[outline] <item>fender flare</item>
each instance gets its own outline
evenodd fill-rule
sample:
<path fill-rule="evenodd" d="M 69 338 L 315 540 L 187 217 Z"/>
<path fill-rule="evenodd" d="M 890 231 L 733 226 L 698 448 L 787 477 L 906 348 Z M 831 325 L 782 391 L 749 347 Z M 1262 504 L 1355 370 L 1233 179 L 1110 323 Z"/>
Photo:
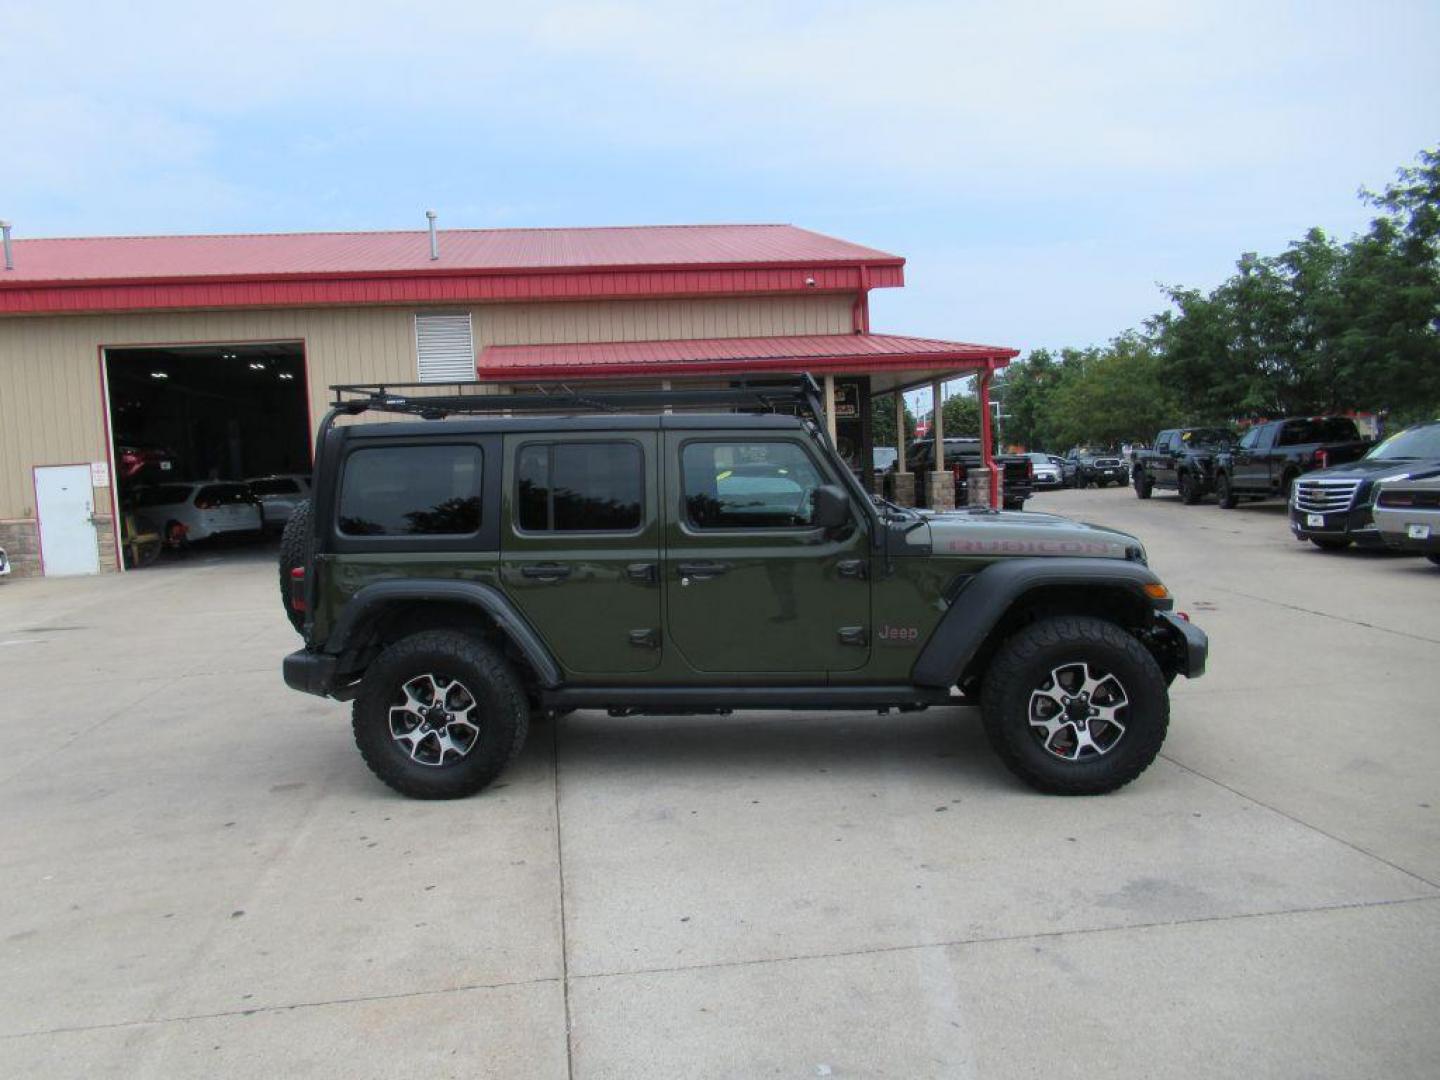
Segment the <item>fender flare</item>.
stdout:
<path fill-rule="evenodd" d="M 994 562 L 974 575 L 954 599 L 918 657 L 912 671 L 912 681 L 919 686 L 954 686 L 999 622 L 1018 600 L 1039 587 L 1062 586 L 1124 590 L 1132 593 L 1148 607 L 1158 611 L 1171 607 L 1172 600 L 1156 600 L 1145 594 L 1144 586 L 1160 584 L 1158 576 L 1142 563 L 1128 560 L 1074 557 L 1013 558 Z"/>
<path fill-rule="evenodd" d="M 475 582 L 441 579 L 406 579 L 375 582 L 362 587 L 346 602 L 324 646 L 324 653 L 337 656 L 361 641 L 384 611 L 399 603 L 422 601 L 459 603 L 476 609 L 492 619 L 509 641 L 527 658 L 544 688 L 552 689 L 562 684 L 560 668 L 540 637 L 505 595 L 492 586 Z"/>

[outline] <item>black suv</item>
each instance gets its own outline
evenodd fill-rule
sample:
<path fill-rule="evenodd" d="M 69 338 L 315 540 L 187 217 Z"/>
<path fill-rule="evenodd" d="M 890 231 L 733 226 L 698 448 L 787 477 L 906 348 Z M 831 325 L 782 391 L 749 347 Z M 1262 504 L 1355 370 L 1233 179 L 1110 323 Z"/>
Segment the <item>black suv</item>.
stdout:
<path fill-rule="evenodd" d="M 1362 546 L 1384 546 L 1372 515 L 1378 485 L 1385 481 L 1426 478 L 1440 473 L 1440 420 L 1409 427 L 1372 447 L 1361 459 L 1346 464 L 1301 475 L 1293 484 L 1290 501 L 1291 530 L 1297 540 L 1308 540 L 1324 550 L 1342 550 L 1354 542 Z"/>
<path fill-rule="evenodd" d="M 318 436 L 313 503 L 293 515 L 281 544 L 281 595 L 306 644 L 284 660 L 284 678 L 294 689 L 353 701 L 353 735 L 367 763 L 387 784 L 410 796 L 437 798 L 467 795 L 489 783 L 520 750 L 532 714 L 601 707 L 615 714 L 723 713 L 742 708 L 906 710 L 978 702 L 991 743 L 1011 770 L 1041 790 L 1073 794 L 1106 792 L 1135 778 L 1158 753 L 1168 722 L 1168 683 L 1204 671 L 1207 638 L 1180 615 L 1133 536 L 1048 515 L 975 510 L 932 517 L 871 501 L 830 444 L 813 380 L 796 383 L 680 392 L 543 393 L 409 398 L 407 387 L 341 387 Z M 371 411 L 406 413 L 414 422 L 336 425 L 335 418 Z"/>

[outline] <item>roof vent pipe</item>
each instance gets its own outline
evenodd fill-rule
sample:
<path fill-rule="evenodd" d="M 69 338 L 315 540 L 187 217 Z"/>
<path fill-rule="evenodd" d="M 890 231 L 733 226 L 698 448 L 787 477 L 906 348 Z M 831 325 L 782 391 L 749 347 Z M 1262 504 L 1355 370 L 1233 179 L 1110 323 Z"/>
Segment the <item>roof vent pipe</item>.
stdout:
<path fill-rule="evenodd" d="M 433 261 L 439 259 L 438 240 L 436 229 L 436 221 L 437 215 L 434 210 L 426 210 L 425 215 L 428 221 L 430 252 L 430 259 Z"/>
<path fill-rule="evenodd" d="M 13 256 L 11 242 L 11 223 L 6 220 L 0 220 L 0 235 L 3 239 L 4 270 L 9 271 L 14 270 Z"/>

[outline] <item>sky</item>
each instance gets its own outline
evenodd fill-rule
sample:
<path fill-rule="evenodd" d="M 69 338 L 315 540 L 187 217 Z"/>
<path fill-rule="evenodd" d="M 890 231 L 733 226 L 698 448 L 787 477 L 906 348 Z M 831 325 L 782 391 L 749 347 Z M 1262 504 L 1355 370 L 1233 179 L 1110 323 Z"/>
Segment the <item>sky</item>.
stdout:
<path fill-rule="evenodd" d="M 433 206 L 442 228 L 786 221 L 906 256 L 908 286 L 872 294 L 874 330 L 1029 348 L 1100 344 L 1165 307 L 1158 284 L 1214 287 L 1244 251 L 1276 252 L 1314 225 L 1342 238 L 1364 228 L 1370 216 L 1356 190 L 1382 186 L 1421 149 L 1440 143 L 1440 6 L 1434 0 L 1024 3 L 543 3 L 307 2 L 225 4 L 0 0 L 0 217 L 13 220 L 16 237 L 417 228 Z"/>

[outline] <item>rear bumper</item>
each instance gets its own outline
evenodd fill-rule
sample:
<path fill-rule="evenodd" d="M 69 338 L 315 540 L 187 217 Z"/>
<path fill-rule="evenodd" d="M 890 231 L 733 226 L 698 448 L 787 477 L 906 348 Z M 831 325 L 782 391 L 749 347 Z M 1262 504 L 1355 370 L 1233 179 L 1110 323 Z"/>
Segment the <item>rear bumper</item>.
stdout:
<path fill-rule="evenodd" d="M 1176 672 L 1188 678 L 1197 678 L 1204 674 L 1208 658 L 1208 637 L 1203 630 L 1177 615 L 1169 612 L 1157 612 L 1157 618 L 1168 630 L 1173 649 Z"/>
<path fill-rule="evenodd" d="M 292 689 L 320 696 L 329 696 L 335 687 L 337 676 L 337 657 L 305 650 L 300 650 L 285 656 L 282 666 L 284 681 Z"/>

